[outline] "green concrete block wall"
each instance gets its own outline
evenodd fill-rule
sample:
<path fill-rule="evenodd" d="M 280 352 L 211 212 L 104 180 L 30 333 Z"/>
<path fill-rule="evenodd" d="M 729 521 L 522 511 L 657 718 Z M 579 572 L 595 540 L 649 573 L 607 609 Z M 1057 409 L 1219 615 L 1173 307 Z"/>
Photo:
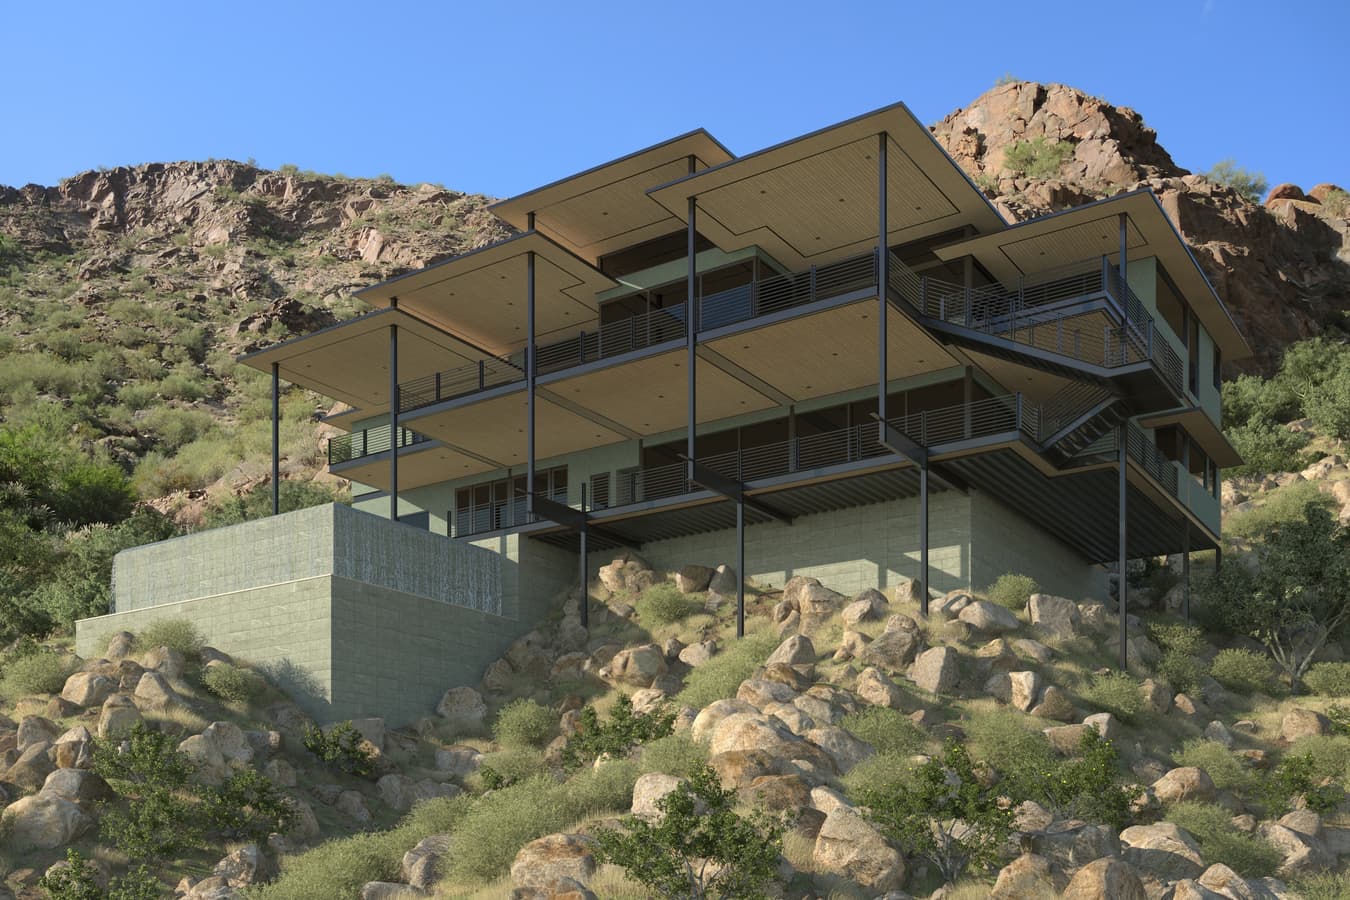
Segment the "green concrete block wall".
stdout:
<path fill-rule="evenodd" d="M 918 499 L 912 498 L 799 517 L 791 526 L 776 522 L 746 526 L 746 570 L 759 583 L 779 587 L 796 575 L 815 577 L 832 589 L 850 596 L 867 588 L 891 589 L 902 579 L 913 579 L 918 573 Z M 964 494 L 946 490 L 930 496 L 930 560 L 933 590 L 942 591 L 970 587 L 970 501 Z M 654 566 L 672 571 L 686 564 L 734 564 L 736 549 L 734 529 L 646 543 L 640 553 Z"/>
<path fill-rule="evenodd" d="M 988 494 L 975 491 L 970 494 L 972 531 L 973 587 L 982 591 L 1004 573 L 1026 574 L 1036 579 L 1044 591 L 1076 600 L 1091 598 L 1106 599 L 1106 571 L 1091 564 L 1067 546 Z"/>

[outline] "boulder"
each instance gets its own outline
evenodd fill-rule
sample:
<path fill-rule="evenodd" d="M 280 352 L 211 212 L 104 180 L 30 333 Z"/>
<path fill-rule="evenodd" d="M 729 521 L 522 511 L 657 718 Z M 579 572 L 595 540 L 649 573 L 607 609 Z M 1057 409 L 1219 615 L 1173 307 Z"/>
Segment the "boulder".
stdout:
<path fill-rule="evenodd" d="M 609 678 L 616 683 L 639 687 L 650 687 L 656 679 L 665 674 L 667 669 L 664 653 L 658 645 L 651 643 L 619 651 L 614 655 L 606 669 Z"/>
<path fill-rule="evenodd" d="M 1081 743 L 1083 735 L 1090 726 L 1085 724 L 1069 724 L 1042 729 L 1043 733 L 1055 751 L 1063 756 L 1071 756 L 1077 753 Z"/>
<path fill-rule="evenodd" d="M 1204 869 L 1199 846 L 1189 834 L 1171 822 L 1160 822 L 1150 825 L 1137 825 L 1125 829 L 1120 835 L 1125 860 L 1140 871 L 1164 881 L 1198 877 Z"/>
<path fill-rule="evenodd" d="M 104 655 L 109 660 L 117 661 L 128 656 L 134 648 L 135 638 L 130 632 L 121 631 L 115 633 L 109 638 Z"/>
<path fill-rule="evenodd" d="M 571 878 L 561 877 L 541 886 L 523 887 L 514 888 L 509 895 L 509 900 L 598 900 L 597 895 L 584 885 Z"/>
<path fill-rule="evenodd" d="M 1016 630 L 1020 623 L 1011 611 L 1004 607 L 988 601 L 975 600 L 965 606 L 958 615 L 958 619 L 985 634 L 1000 634 Z"/>
<path fill-rule="evenodd" d="M 736 750 L 762 750 L 780 758 L 792 758 L 791 745 L 803 743 L 801 739 L 794 735 L 778 720 L 769 718 L 757 712 L 743 713 L 729 715 L 718 722 L 711 734 L 709 745 L 710 755 Z"/>
<path fill-rule="evenodd" d="M 263 770 L 264 775 L 277 785 L 283 787 L 295 787 L 297 783 L 297 774 L 295 768 L 285 759 L 278 758 L 268 761 Z"/>
<path fill-rule="evenodd" d="M 754 713 L 758 710 L 746 701 L 735 699 L 724 699 L 715 701 L 702 709 L 695 718 L 691 727 L 691 737 L 697 741 L 706 741 L 710 739 L 717 725 L 724 719 L 736 713 Z"/>
<path fill-rule="evenodd" d="M 517 887 L 542 887 L 550 884 L 561 878 L 569 878 L 581 885 L 587 884 L 594 875 L 596 866 L 592 839 L 583 835 L 558 833 L 539 838 L 525 845 L 517 854 L 511 868 L 511 879 Z"/>
<path fill-rule="evenodd" d="M 118 693 L 110 696 L 103 704 L 96 730 L 98 737 L 105 738 L 127 734 L 143 721 L 143 717 L 129 694 Z"/>
<path fill-rule="evenodd" d="M 1308 196 L 1294 183 L 1280 183 L 1271 188 L 1265 200 L 1265 205 L 1270 205 L 1272 201 L 1283 200 L 1308 201 Z"/>
<path fill-rule="evenodd" d="M 1008 672 L 1018 667 L 1018 658 L 1012 647 L 1005 638 L 999 637 L 991 640 L 976 649 L 975 656 L 981 670 L 986 673 Z"/>
<path fill-rule="evenodd" d="M 472 734 L 481 732 L 487 712 L 487 706 L 480 692 L 468 685 L 448 689 L 436 707 L 437 714 L 448 720 L 447 724 L 458 733 Z"/>
<path fill-rule="evenodd" d="M 52 849 L 67 845 L 93 826 L 93 819 L 72 801 L 58 796 L 37 794 L 19 799 L 4 809 L 0 817 L 12 829 L 8 838 L 15 846 Z"/>
<path fill-rule="evenodd" d="M 856 883 L 872 894 L 898 890 L 905 880 L 905 866 L 901 854 L 891 846 L 877 830 L 851 809 L 840 806 L 827 813 L 817 835 L 813 851 L 813 864 L 817 870 L 836 875 Z"/>
<path fill-rule="evenodd" d="M 956 619 L 961 611 L 975 599 L 970 594 L 960 590 L 950 592 L 931 608 L 930 612 L 940 620 L 949 620 Z"/>
<path fill-rule="evenodd" d="M 736 698 L 749 704 L 758 710 L 764 710 L 768 705 L 776 703 L 791 703 L 797 693 L 794 688 L 781 682 L 758 678 L 750 678 L 742 682 L 738 689 Z"/>
<path fill-rule="evenodd" d="M 1037 641 L 1030 639 L 1017 639 L 1012 644 L 1014 651 L 1038 663 L 1047 664 L 1053 661 L 1054 653 L 1049 647 Z"/>
<path fill-rule="evenodd" d="M 1039 702 L 1029 710 L 1031 715 L 1041 718 L 1067 722 L 1075 718 L 1077 712 L 1067 693 L 1055 685 L 1049 685 L 1043 690 Z"/>
<path fill-rule="evenodd" d="M 708 764 L 717 774 L 724 788 L 730 790 L 738 790 L 749 787 L 756 779 L 766 776 L 781 774 L 783 767 L 782 760 L 762 750 L 751 749 L 749 750 L 732 750 L 710 756 Z"/>
<path fill-rule="evenodd" d="M 0 779 L 17 786 L 25 792 L 31 793 L 39 790 L 54 769 L 49 753 L 53 745 L 45 741 L 29 744 L 8 768 Z"/>
<path fill-rule="evenodd" d="M 817 655 L 812 642 L 809 637 L 800 634 L 789 637 L 780 644 L 767 659 L 765 665 L 780 663 L 790 666 L 807 665 L 815 665 Z"/>
<path fill-rule="evenodd" d="M 339 793 L 334 804 L 335 808 L 344 815 L 357 822 L 363 824 L 369 823 L 372 819 L 371 814 L 364 798 L 359 792 L 352 790 L 346 790 Z"/>
<path fill-rule="evenodd" d="M 139 706 L 144 709 L 164 710 L 177 706 L 186 706 L 183 700 L 169 684 L 166 676 L 157 671 L 146 671 L 139 679 L 134 692 L 134 696 Z"/>
<path fill-rule="evenodd" d="M 785 812 L 796 813 L 811 804 L 811 787 L 802 776 L 795 774 L 786 775 L 764 775 L 752 780 L 749 785 L 740 791 L 741 800 L 751 806 L 758 806 L 774 812 Z"/>
<path fill-rule="evenodd" d="M 707 587 L 708 592 L 722 597 L 733 598 L 737 595 L 739 583 L 735 569 L 723 564 L 716 567 Z"/>
<path fill-rule="evenodd" d="M 834 662 L 843 662 L 860 657 L 872 639 L 866 634 L 851 630 L 845 630 L 841 636 L 840 643 L 833 657 Z"/>
<path fill-rule="evenodd" d="M 1008 672 L 1009 684 L 1009 701 L 1012 706 L 1024 712 L 1029 711 L 1035 704 L 1041 693 L 1042 685 L 1040 677 L 1036 672 L 1029 671 Z"/>
<path fill-rule="evenodd" d="M 996 882 L 989 895 L 990 900 L 1034 900 L 1048 896 L 1053 896 L 1054 888 L 1049 861 L 1038 855 L 1031 853 L 1024 853 L 1000 870 Z"/>
<path fill-rule="evenodd" d="M 996 671 L 985 680 L 983 687 L 984 693 L 1005 704 L 1012 702 L 1012 688 L 1011 673 L 1006 671 Z"/>
<path fill-rule="evenodd" d="M 803 576 L 795 576 L 784 585 L 783 600 L 793 610 L 799 612 L 801 630 L 808 633 L 813 632 L 847 602 L 844 596 L 823 586 L 817 579 Z"/>
<path fill-rule="evenodd" d="M 1031 837 L 1032 851 L 1048 859 L 1053 867 L 1063 871 L 1071 871 L 1103 857 L 1119 857 L 1122 851 L 1116 831 L 1108 826 L 1100 824 L 1088 824 L 1075 820 L 1057 822 Z"/>
<path fill-rule="evenodd" d="M 1172 707 L 1172 693 L 1166 685 L 1150 678 L 1143 681 L 1140 686 L 1140 692 L 1143 702 L 1143 711 L 1153 715 L 1159 715 L 1167 713 Z"/>
<path fill-rule="evenodd" d="M 1210 801 L 1214 799 L 1216 792 L 1215 786 L 1210 776 L 1198 767 L 1177 767 L 1153 783 L 1152 788 L 1159 802 L 1169 804 L 1185 800 Z"/>
<path fill-rule="evenodd" d="M 400 812 L 406 812 L 419 802 L 438 797 L 456 797 L 462 790 L 457 786 L 428 779 L 417 780 L 398 773 L 391 773 L 383 776 L 376 782 L 376 787 L 382 801 L 391 808 Z"/>
<path fill-rule="evenodd" d="M 361 887 L 360 900 L 411 900 L 428 896 L 425 892 L 405 884 L 390 882 L 368 882 Z M 231 894 L 229 898 L 213 898 L 213 900 L 230 900 L 239 895 Z"/>
<path fill-rule="evenodd" d="M 515 673 L 510 664 L 504 659 L 498 659 L 491 662 L 486 668 L 481 680 L 481 684 L 484 690 L 491 694 L 502 694 L 510 692 Z"/>
<path fill-rule="evenodd" d="M 649 565 L 639 556 L 631 551 L 626 551 L 598 570 L 598 577 L 603 586 L 612 593 L 636 594 L 656 583 L 657 578 Z"/>
<path fill-rule="evenodd" d="M 663 814 L 659 808 L 658 801 L 677 789 L 682 784 L 686 783 L 686 779 L 659 773 L 649 773 L 639 777 L 634 785 L 632 805 L 630 811 L 632 815 L 652 820 L 659 820 Z"/>
<path fill-rule="evenodd" d="M 910 679 L 921 689 L 933 694 L 947 694 L 956 687 L 959 676 L 959 657 L 956 651 L 948 647 L 934 647 L 918 655 L 909 674 Z"/>
<path fill-rule="evenodd" d="M 841 617 L 845 624 L 851 627 L 855 627 L 859 624 L 866 621 L 878 620 L 888 611 L 889 605 L 884 595 L 875 589 L 869 588 L 856 595 L 842 610 Z"/>
<path fill-rule="evenodd" d="M 1076 604 L 1068 599 L 1047 594 L 1037 593 L 1030 596 L 1028 607 L 1031 623 L 1039 632 L 1061 638 L 1069 638 L 1075 636 L 1081 621 L 1081 614 Z"/>
<path fill-rule="evenodd" d="M 869 704 L 897 709 L 901 707 L 904 696 L 903 690 L 877 668 L 869 667 L 860 672 L 856 680 L 855 692 L 860 699 Z"/>
<path fill-rule="evenodd" d="M 444 748 L 438 748 L 435 752 L 435 768 L 440 772 L 459 778 L 465 778 L 477 771 L 483 761 L 483 754 L 474 747 L 461 745 L 454 745 Z"/>
<path fill-rule="evenodd" d="M 72 728 L 57 738 L 52 750 L 54 761 L 58 768 L 89 768 L 92 764 L 92 735 L 85 726 L 81 725 Z"/>
<path fill-rule="evenodd" d="M 1221 720 L 1213 720 L 1206 727 L 1204 731 L 1204 737 L 1208 740 L 1216 742 L 1227 748 L 1231 749 L 1234 745 L 1234 739 L 1231 733 Z"/>
<path fill-rule="evenodd" d="M 678 660 L 691 668 L 695 668 L 707 662 L 717 652 L 717 646 L 714 640 L 704 640 L 684 647 L 678 654 Z"/>
<path fill-rule="evenodd" d="M 807 740 L 824 750 L 841 774 L 846 773 L 859 763 L 873 755 L 875 751 L 871 745 L 859 739 L 846 730 L 835 725 L 822 725 L 807 732 L 805 736 Z"/>
<path fill-rule="evenodd" d="M 1095 728 L 1102 737 L 1114 743 L 1118 743 L 1123 737 L 1123 728 L 1111 713 L 1098 713 L 1084 717 L 1083 724 Z"/>
<path fill-rule="evenodd" d="M 60 694 L 61 698 L 79 707 L 84 708 L 100 706 L 115 691 L 117 684 L 100 673 L 84 671 L 75 673 L 68 678 Z"/>
<path fill-rule="evenodd" d="M 257 844 L 249 843 L 230 853 L 218 861 L 212 874 L 223 879 L 230 888 L 243 888 L 264 881 L 274 874 L 273 867 L 270 861 L 260 850 Z"/>
<path fill-rule="evenodd" d="M 60 768 L 48 775 L 39 793 L 46 796 L 54 796 L 71 801 L 82 809 L 92 811 L 99 802 L 114 798 L 114 792 L 103 778 L 91 771 L 74 768 Z"/>
<path fill-rule="evenodd" d="M 139 662 L 145 669 L 154 671 L 168 679 L 176 681 L 182 678 L 185 668 L 186 662 L 182 653 L 166 646 L 160 646 L 145 653 Z"/>
<path fill-rule="evenodd" d="M 1281 824 L 1266 822 L 1258 827 L 1257 834 L 1280 851 L 1284 857 L 1277 873 L 1285 878 L 1311 874 L 1334 866 L 1336 861 L 1320 839 L 1301 833 Z"/>
<path fill-rule="evenodd" d="M 1148 900 L 1148 896 L 1141 881 L 1129 864 L 1119 859 L 1110 857 L 1099 859 L 1084 866 L 1072 877 L 1061 896 L 1061 900 Z"/>
<path fill-rule="evenodd" d="M 15 748 L 21 753 L 31 746 L 40 743 L 51 745 L 61 733 L 61 728 L 48 719 L 40 716 L 29 715 L 22 717 L 17 726 L 15 737 Z"/>
<path fill-rule="evenodd" d="M 437 869 L 442 859 L 447 857 L 452 843 L 452 834 L 435 834 L 423 839 L 403 856 L 401 862 L 401 876 L 408 885 L 423 891 L 430 891 L 438 880 Z"/>
<path fill-rule="evenodd" d="M 1326 716 L 1312 710 L 1296 708 L 1285 715 L 1281 721 L 1280 738 L 1287 742 L 1292 742 L 1304 737 L 1329 734 L 1331 730 L 1330 720 Z"/>
<path fill-rule="evenodd" d="M 872 640 L 858 657 L 859 661 L 868 666 L 874 666 L 892 674 L 904 672 L 915 659 L 923 644 L 923 634 L 917 623 L 910 616 L 894 615 L 888 621 L 884 632 Z"/>
<path fill-rule="evenodd" d="M 683 594 L 689 594 L 707 591 L 714 573 L 713 569 L 700 565 L 686 565 L 676 572 L 673 580 L 678 590 Z"/>

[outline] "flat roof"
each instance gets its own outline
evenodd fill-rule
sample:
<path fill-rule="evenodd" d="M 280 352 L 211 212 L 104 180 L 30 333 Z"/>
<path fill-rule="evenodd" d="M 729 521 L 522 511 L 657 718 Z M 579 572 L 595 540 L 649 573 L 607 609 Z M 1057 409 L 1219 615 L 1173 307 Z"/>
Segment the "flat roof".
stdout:
<path fill-rule="evenodd" d="M 1120 241 L 1118 215 L 1127 215 L 1127 253 L 1138 258 L 1156 256 L 1228 360 L 1250 356 L 1252 351 L 1202 270 L 1152 192 L 1144 188 L 1013 225 L 1000 231 L 950 243 L 935 251 L 945 261 L 973 255 L 996 280 L 1011 285 L 1024 275 L 1031 275 L 1068 263 L 1107 256 L 1118 264 Z"/>
<path fill-rule="evenodd" d="M 535 254 L 536 340 L 541 344 L 571 336 L 599 321 L 597 294 L 619 284 L 542 233 L 527 232 L 358 291 L 356 296 L 380 308 L 394 304 L 443 330 L 501 357 L 526 344 L 527 306 L 527 254 Z"/>
<path fill-rule="evenodd" d="M 980 233 L 1004 228 L 1006 223 L 984 195 L 901 102 L 652 188 L 649 195 L 681 222 L 686 222 L 688 198 L 697 198 L 696 230 L 726 251 L 758 244 L 792 270 L 827 263 L 866 251 L 877 244 L 879 133 L 887 135 L 887 192 L 888 244 L 897 244 L 966 226 Z"/>
<path fill-rule="evenodd" d="M 585 260 L 595 263 L 604 255 L 681 229 L 684 223 L 647 195 L 648 189 L 696 171 L 718 165 L 734 158 L 733 154 L 704 129 L 698 129 L 489 206 L 494 214 L 519 230 L 530 230 L 529 215 L 534 214 L 534 228 Z"/>

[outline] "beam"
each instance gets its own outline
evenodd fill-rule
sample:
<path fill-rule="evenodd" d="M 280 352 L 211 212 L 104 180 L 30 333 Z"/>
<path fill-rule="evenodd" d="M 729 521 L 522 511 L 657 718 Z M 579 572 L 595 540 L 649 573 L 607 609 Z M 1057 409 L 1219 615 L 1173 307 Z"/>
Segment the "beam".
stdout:
<path fill-rule="evenodd" d="M 719 494 L 739 504 L 748 505 L 788 525 L 792 524 L 793 517 L 760 500 L 746 495 L 742 483 L 708 468 L 688 457 L 683 457 L 688 462 L 691 472 L 690 480 L 704 488 Z"/>
<path fill-rule="evenodd" d="M 621 546 L 632 547 L 632 541 L 593 523 L 588 513 L 573 508 L 544 496 L 533 496 L 533 512 L 538 517 L 547 520 L 581 534 L 593 534 L 613 542 Z"/>
<path fill-rule="evenodd" d="M 708 362 L 725 373 L 739 380 L 757 392 L 774 401 L 781 406 L 792 406 L 796 401 L 770 384 L 727 358 L 706 345 L 697 345 L 696 352 L 698 357 Z"/>
<path fill-rule="evenodd" d="M 280 510 L 279 481 L 279 396 L 280 390 L 279 363 L 273 362 L 271 366 L 271 505 L 272 516 L 278 515 Z"/>
<path fill-rule="evenodd" d="M 579 558 L 580 576 L 579 615 L 582 628 L 589 628 L 589 600 L 588 551 L 588 528 L 584 527 L 579 531 Z M 581 509 L 584 515 L 587 508 L 587 484 L 583 481 L 581 485 Z"/>
<path fill-rule="evenodd" d="M 919 466 L 926 467 L 928 462 L 928 453 L 927 449 L 906 435 L 896 429 L 888 422 L 876 413 L 871 413 L 872 417 L 878 422 L 879 430 L 878 442 L 894 453 Z"/>
<path fill-rule="evenodd" d="M 536 388 L 537 395 L 593 423 L 622 435 L 630 440 L 642 437 L 641 433 L 633 430 L 612 419 L 602 415 L 551 390 Z"/>
<path fill-rule="evenodd" d="M 1182 609 L 1183 621 L 1190 623 L 1190 594 L 1191 590 L 1190 571 L 1190 527 L 1189 522 L 1182 518 L 1183 534 L 1182 577 L 1183 590 L 1182 595 Z"/>
<path fill-rule="evenodd" d="M 1127 596 L 1128 592 L 1127 565 L 1127 443 L 1128 437 L 1126 424 L 1122 424 L 1118 430 L 1118 571 L 1117 585 L 1118 605 L 1119 669 L 1124 673 L 1127 669 Z"/>
<path fill-rule="evenodd" d="M 390 342 L 389 361 L 390 428 L 391 432 L 390 465 L 390 521 L 398 521 L 398 475 L 399 421 L 398 353 L 398 326 L 392 323 L 389 327 Z"/>

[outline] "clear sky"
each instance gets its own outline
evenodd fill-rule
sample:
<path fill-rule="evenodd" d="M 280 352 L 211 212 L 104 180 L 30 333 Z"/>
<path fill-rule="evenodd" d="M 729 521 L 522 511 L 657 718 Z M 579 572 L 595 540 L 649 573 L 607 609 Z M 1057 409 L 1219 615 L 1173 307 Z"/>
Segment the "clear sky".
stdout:
<path fill-rule="evenodd" d="M 1131 0 L 1127 2 L 811 2 L 591 2 L 340 0 L 325 2 L 86 2 L 1 0 L 0 184 L 52 183 L 88 168 L 180 159 L 231 158 L 358 176 L 390 174 L 402 182 L 434 181 L 459 190 L 508 196 L 702 125 L 738 154 L 901 100 L 929 124 L 989 89 L 1001 75 L 1068 84 L 1141 112 L 1180 166 L 1199 171 L 1228 156 L 1278 182 L 1350 184 L 1350 109 L 1344 41 L 1350 30 L 1350 0 Z"/>

